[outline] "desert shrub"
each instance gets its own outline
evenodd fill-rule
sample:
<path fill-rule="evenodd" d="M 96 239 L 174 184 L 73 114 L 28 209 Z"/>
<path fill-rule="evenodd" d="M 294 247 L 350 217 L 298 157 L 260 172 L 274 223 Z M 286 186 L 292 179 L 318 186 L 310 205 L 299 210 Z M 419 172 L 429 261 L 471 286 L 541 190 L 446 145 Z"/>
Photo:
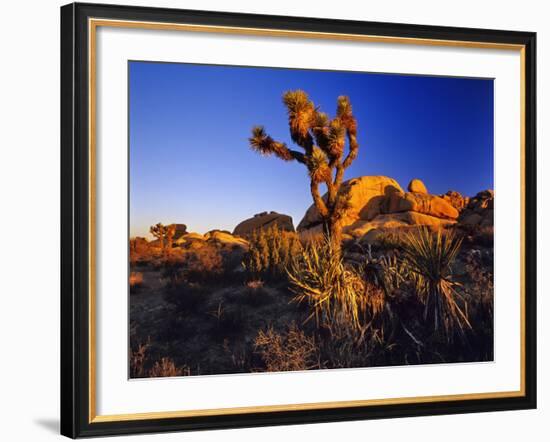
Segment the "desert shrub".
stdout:
<path fill-rule="evenodd" d="M 186 258 L 185 252 L 180 249 L 165 249 L 163 254 L 153 262 L 153 265 L 156 270 L 160 271 L 161 277 L 167 286 L 176 286 L 186 281 L 185 276 L 183 271 Z"/>
<path fill-rule="evenodd" d="M 210 279 L 218 277 L 224 272 L 223 262 L 223 258 L 220 252 L 216 246 L 206 243 L 201 247 L 188 251 L 185 255 L 184 264 L 185 274 L 188 281 L 201 281 L 206 279 Z"/>
<path fill-rule="evenodd" d="M 215 326 L 213 331 L 215 336 L 219 338 L 226 338 L 227 336 L 231 336 L 243 333 L 247 324 L 247 317 L 245 311 L 238 306 L 222 307 L 221 311 L 215 313 L 220 314 L 217 316 Z"/>
<path fill-rule="evenodd" d="M 135 293 L 143 284 L 143 273 L 139 272 L 130 272 L 129 280 L 130 292 L 131 293 Z"/>
<path fill-rule="evenodd" d="M 295 323 L 292 323 L 286 332 L 282 334 L 277 333 L 271 325 L 266 331 L 260 330 L 254 341 L 254 349 L 260 356 L 265 366 L 266 371 L 272 372 L 277 371 L 295 371 L 306 370 L 314 368 L 319 368 L 319 360 L 317 348 L 314 337 L 306 337 L 303 331 L 298 328 Z"/>
<path fill-rule="evenodd" d="M 394 297 L 400 294 L 403 287 L 412 276 L 409 266 L 401 259 L 397 255 L 393 254 L 391 255 L 383 255 L 378 259 L 377 263 L 380 267 L 380 270 L 378 274 L 381 281 L 380 285 L 388 297 Z"/>
<path fill-rule="evenodd" d="M 307 302 L 312 311 L 307 320 L 315 318 L 317 325 L 328 329 L 333 336 L 339 336 L 344 335 L 361 339 L 374 316 L 383 308 L 383 295 L 379 289 L 371 284 L 367 284 L 359 271 L 353 267 L 345 265 L 341 256 L 334 253 L 331 241 L 326 238 L 320 242 L 312 242 L 303 248 L 302 252 L 294 259 L 289 269 L 288 274 L 296 302 Z"/>
<path fill-rule="evenodd" d="M 144 344 L 139 343 L 134 351 L 132 348 L 130 351 L 130 377 L 135 378 L 144 377 L 145 373 L 146 373 L 147 351 L 151 343 L 148 342 Z"/>
<path fill-rule="evenodd" d="M 162 277 L 166 282 L 167 286 L 177 286 L 185 283 L 210 281 L 219 279 L 225 269 L 224 264 L 223 257 L 215 245 L 209 244 L 203 242 L 200 247 L 193 248 L 189 250 L 173 249 L 164 254 L 158 261 L 158 268 L 161 272 Z"/>
<path fill-rule="evenodd" d="M 479 226 L 474 233 L 473 238 L 474 244 L 484 247 L 488 247 L 492 248 L 494 245 L 494 226 Z"/>
<path fill-rule="evenodd" d="M 178 367 L 171 358 L 165 357 L 155 361 L 154 356 L 151 351 L 152 345 L 149 338 L 145 344 L 140 343 L 134 348 L 136 349 L 130 348 L 130 378 L 157 377 L 182 376 L 191 375 L 190 370 L 187 366 Z"/>
<path fill-rule="evenodd" d="M 458 228 L 463 234 L 465 243 L 466 243 L 472 246 L 491 248 L 494 246 L 494 227 L 490 225 L 465 225 L 461 224 Z"/>
<path fill-rule="evenodd" d="M 465 269 L 470 281 L 466 290 L 470 297 L 470 312 L 475 315 L 476 323 L 482 323 L 492 329 L 493 321 L 494 295 L 494 286 L 492 269 L 483 265 L 481 253 L 477 250 L 472 250 L 466 255 L 465 264 Z"/>
<path fill-rule="evenodd" d="M 163 357 L 160 361 L 156 361 L 148 373 L 148 377 L 168 377 L 190 375 L 190 370 L 186 367 L 177 367 L 172 359 L 167 357 Z"/>
<path fill-rule="evenodd" d="M 176 286 L 169 287 L 165 290 L 164 299 L 169 303 L 175 306 L 177 311 L 184 313 L 193 313 L 199 311 L 209 298 L 210 290 L 196 283 L 182 283 Z"/>
<path fill-rule="evenodd" d="M 233 343 L 231 344 L 229 339 L 225 338 L 223 341 L 222 348 L 224 353 L 229 360 L 230 363 L 229 370 L 239 372 L 250 372 L 253 365 L 253 359 L 255 355 L 253 353 L 253 347 L 247 343 L 243 343 L 237 344 Z"/>
<path fill-rule="evenodd" d="M 160 251 L 151 246 L 148 241 L 144 238 L 140 237 L 135 237 L 129 239 L 129 257 L 131 265 L 137 265 L 150 263 L 152 261 L 158 256 L 160 255 Z"/>
<path fill-rule="evenodd" d="M 268 290 L 264 286 L 264 282 L 261 280 L 251 280 L 253 281 L 248 281 L 245 285 L 243 298 L 245 303 L 251 306 L 258 306 L 266 304 L 270 302 L 271 298 Z"/>
<path fill-rule="evenodd" d="M 276 224 L 266 229 L 261 229 L 253 232 L 249 238 L 249 250 L 245 255 L 242 262 L 245 269 L 253 276 L 266 278 L 273 277 L 278 277 L 286 275 L 286 270 L 295 255 L 299 253 L 302 247 L 297 234 L 295 233 L 282 230 Z"/>
<path fill-rule="evenodd" d="M 471 325 L 464 310 L 465 306 L 464 299 L 458 291 L 459 283 L 454 280 L 451 267 L 460 249 L 462 241 L 452 230 L 444 233 L 440 230 L 434 233 L 427 228 L 420 228 L 408 234 L 403 244 L 404 262 L 408 268 L 414 284 L 416 294 L 424 306 L 424 320 L 433 325 L 433 332 L 442 332 L 448 341 L 452 339 L 453 335 L 457 332 L 463 335 L 464 329 L 470 329 Z"/>

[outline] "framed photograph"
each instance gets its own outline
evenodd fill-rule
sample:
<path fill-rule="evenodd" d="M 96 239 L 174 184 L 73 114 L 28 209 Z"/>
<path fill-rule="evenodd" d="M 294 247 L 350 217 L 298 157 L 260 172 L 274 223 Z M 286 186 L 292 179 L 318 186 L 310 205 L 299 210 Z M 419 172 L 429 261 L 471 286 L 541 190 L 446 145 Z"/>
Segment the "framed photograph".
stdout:
<path fill-rule="evenodd" d="M 61 433 L 70 437 L 241 427 L 536 408 L 536 139 L 535 33 L 72 3 L 61 8 Z"/>

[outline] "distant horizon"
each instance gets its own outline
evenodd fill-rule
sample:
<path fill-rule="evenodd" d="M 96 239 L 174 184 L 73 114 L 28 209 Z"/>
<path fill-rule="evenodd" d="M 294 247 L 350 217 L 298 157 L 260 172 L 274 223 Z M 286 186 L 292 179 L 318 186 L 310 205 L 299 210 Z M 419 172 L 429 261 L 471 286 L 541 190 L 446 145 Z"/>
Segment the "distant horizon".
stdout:
<path fill-rule="evenodd" d="M 233 231 L 236 225 L 258 213 L 273 211 L 291 216 L 296 227 L 312 202 L 307 171 L 303 165 L 258 155 L 249 148 L 248 139 L 253 125 L 263 125 L 272 137 L 299 151 L 291 141 L 282 95 L 286 90 L 303 89 L 321 110 L 333 117 L 338 95 L 349 95 L 358 124 L 359 155 L 354 164 L 346 171 L 345 180 L 366 175 L 382 175 L 395 179 L 404 190 L 413 178 L 422 179 L 430 193 L 438 195 L 453 190 L 470 197 L 485 189 L 494 189 L 493 164 L 494 87 L 492 79 L 480 79 L 273 68 L 261 68 L 145 62 L 129 62 L 130 235 L 151 238 L 148 227 L 159 222 L 165 224 L 178 223 L 187 225 L 187 230 L 202 233 L 215 229 Z"/>

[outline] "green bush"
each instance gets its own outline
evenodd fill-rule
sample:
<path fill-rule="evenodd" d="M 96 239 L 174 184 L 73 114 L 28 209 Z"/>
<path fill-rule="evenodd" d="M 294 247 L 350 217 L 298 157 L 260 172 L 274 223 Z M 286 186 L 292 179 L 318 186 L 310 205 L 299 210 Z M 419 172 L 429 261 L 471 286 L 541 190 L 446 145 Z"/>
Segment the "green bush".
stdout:
<path fill-rule="evenodd" d="M 273 225 L 267 229 L 261 229 L 253 232 L 249 239 L 250 247 L 243 260 L 243 265 L 246 270 L 256 278 L 280 277 L 286 275 L 286 270 L 290 264 L 294 256 L 300 252 L 302 247 L 297 234 L 279 229 L 277 225 Z"/>

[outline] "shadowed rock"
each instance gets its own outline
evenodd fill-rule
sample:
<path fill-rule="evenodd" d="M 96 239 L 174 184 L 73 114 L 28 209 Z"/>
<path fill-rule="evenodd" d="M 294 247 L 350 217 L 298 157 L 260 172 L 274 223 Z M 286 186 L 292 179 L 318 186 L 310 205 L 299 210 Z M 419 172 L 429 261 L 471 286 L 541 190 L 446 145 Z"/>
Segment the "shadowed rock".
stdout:
<path fill-rule="evenodd" d="M 464 196 L 456 191 L 449 190 L 449 191 L 442 195 L 439 196 L 444 199 L 452 205 L 460 213 L 465 209 L 469 202 L 469 197 Z"/>
<path fill-rule="evenodd" d="M 493 226 L 494 222 L 494 190 L 485 190 L 480 192 L 474 197 L 470 199 L 467 206 L 460 215 L 459 222 L 462 224 L 469 226 L 479 226 L 483 227 L 488 226 Z"/>
<path fill-rule="evenodd" d="M 176 224 L 172 224 L 165 226 L 168 228 L 174 226 L 175 230 L 175 232 L 172 240 L 175 242 L 176 241 L 182 237 L 187 234 L 187 226 L 184 224 L 180 224 L 174 223 Z"/>
<path fill-rule="evenodd" d="M 287 231 L 294 232 L 293 220 L 290 216 L 272 211 L 270 212 L 264 212 L 257 214 L 250 218 L 238 224 L 233 231 L 233 235 L 244 236 L 252 233 L 257 230 L 266 229 L 274 225 L 277 225 L 279 229 Z"/>

